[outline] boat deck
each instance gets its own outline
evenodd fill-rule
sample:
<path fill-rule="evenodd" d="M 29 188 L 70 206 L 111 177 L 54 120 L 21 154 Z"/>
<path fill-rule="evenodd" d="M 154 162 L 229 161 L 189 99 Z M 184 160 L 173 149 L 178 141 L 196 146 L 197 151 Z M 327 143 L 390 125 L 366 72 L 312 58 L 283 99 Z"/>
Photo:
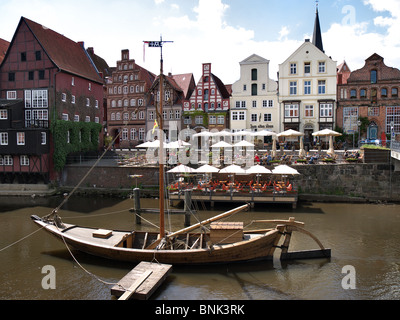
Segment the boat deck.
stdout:
<path fill-rule="evenodd" d="M 79 227 L 74 225 L 70 225 L 66 224 L 66 229 L 62 230 L 62 233 L 74 238 L 81 239 L 79 240 L 93 243 L 94 242 L 99 245 L 104 245 L 113 247 L 118 245 L 123 239 L 131 234 L 131 232 L 125 231 L 106 230 L 94 228 Z M 107 231 L 112 233 L 108 236 L 102 236 L 102 231 Z M 101 234 L 98 236 L 94 236 L 94 234 Z"/>

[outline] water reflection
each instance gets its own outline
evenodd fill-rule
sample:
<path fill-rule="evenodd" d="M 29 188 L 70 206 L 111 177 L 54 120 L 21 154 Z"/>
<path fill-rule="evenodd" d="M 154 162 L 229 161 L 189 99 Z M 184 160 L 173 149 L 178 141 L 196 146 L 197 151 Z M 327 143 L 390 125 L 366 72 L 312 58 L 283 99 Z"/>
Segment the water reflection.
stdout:
<path fill-rule="evenodd" d="M 157 299 L 241 299 L 245 300 L 282 299 L 400 299 L 400 254 L 398 248 L 400 241 L 400 205 L 300 203 L 295 210 L 287 206 L 258 206 L 253 210 L 235 215 L 231 220 L 244 221 L 245 225 L 256 219 L 286 219 L 293 216 L 296 220 L 305 222 L 306 228 L 317 236 L 325 246 L 332 249 L 332 259 L 280 261 L 277 257 L 272 261 L 206 266 L 175 266 L 172 274 L 152 298 Z M 39 232 L 7 249 L 1 249 L 38 229 L 30 220 L 30 214 L 44 216 L 61 203 L 62 198 L 54 197 L 45 199 L 1 199 L 0 220 L 0 283 L 0 299 L 112 299 L 110 292 L 111 285 L 106 285 L 82 270 L 72 258 L 63 243 L 43 232 Z M 134 215 L 128 210 L 134 205 L 130 199 L 92 198 L 73 197 L 59 212 L 64 222 L 115 229 L 128 229 L 154 230 L 153 226 L 145 221 L 136 226 Z M 81 252 L 73 251 L 76 258 L 83 267 L 104 281 L 110 283 L 118 281 L 135 266 L 129 263 L 116 262 L 90 256 Z M 41 284 L 42 277 L 41 270 L 44 265 L 53 265 L 57 271 L 57 290 L 50 292 L 42 289 Z M 347 265 L 353 265 L 357 272 L 356 290 L 344 290 L 341 285 L 343 277 L 342 268 Z M 301 234 L 294 234 L 291 244 L 292 250 L 317 249 L 316 242 Z M 197 219 L 202 220 L 235 206 L 230 204 L 218 204 L 214 209 L 198 210 Z M 175 230 L 183 227 L 184 217 L 177 213 L 167 218 L 168 228 Z M 151 199 L 143 199 L 142 207 L 147 208 L 157 207 L 159 201 Z M 158 225 L 158 214 L 145 214 L 143 218 Z M 204 207 L 200 204 L 197 209 Z"/>

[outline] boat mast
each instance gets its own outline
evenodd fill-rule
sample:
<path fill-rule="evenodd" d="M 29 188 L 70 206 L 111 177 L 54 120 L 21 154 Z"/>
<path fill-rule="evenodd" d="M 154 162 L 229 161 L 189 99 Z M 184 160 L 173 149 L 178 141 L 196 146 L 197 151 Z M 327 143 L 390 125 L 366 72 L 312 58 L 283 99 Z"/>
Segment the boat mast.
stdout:
<path fill-rule="evenodd" d="M 165 200 L 164 187 L 164 165 L 163 161 L 164 157 L 164 151 L 163 144 L 164 140 L 163 121 L 163 99 L 164 101 L 163 92 L 164 83 L 163 66 L 163 55 L 162 50 L 163 44 L 171 41 L 163 41 L 160 35 L 160 41 L 153 41 L 149 42 L 145 41 L 149 47 L 159 47 L 161 52 L 160 63 L 159 89 L 159 112 L 155 114 L 159 114 L 159 139 L 160 143 L 159 152 L 159 182 L 160 186 L 159 191 L 159 207 L 160 211 L 159 224 L 160 222 L 159 231 L 159 236 L 161 240 L 165 235 L 165 213 L 164 204 Z"/>

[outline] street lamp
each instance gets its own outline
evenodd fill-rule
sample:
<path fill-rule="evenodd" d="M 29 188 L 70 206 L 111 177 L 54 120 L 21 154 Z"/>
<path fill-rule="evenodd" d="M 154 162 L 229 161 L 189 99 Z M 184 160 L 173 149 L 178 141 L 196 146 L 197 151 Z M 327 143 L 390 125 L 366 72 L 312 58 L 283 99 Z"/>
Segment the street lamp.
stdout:
<path fill-rule="evenodd" d="M 358 140 L 357 145 L 359 148 L 360 139 L 361 141 L 360 136 L 360 131 L 361 121 L 359 120 L 357 121 L 358 131 Z"/>

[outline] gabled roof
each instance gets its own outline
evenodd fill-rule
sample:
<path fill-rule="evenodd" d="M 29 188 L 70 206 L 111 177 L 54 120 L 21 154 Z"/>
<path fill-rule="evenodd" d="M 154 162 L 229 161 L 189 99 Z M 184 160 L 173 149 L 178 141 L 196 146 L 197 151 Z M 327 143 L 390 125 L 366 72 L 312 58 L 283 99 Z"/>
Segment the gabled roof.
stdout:
<path fill-rule="evenodd" d="M 10 44 L 9 42 L 0 38 L 0 65 L 3 60 L 5 56 L 7 51 Z"/>
<path fill-rule="evenodd" d="M 172 75 L 173 79 L 183 92 L 184 96 L 185 99 L 189 98 L 196 85 L 195 84 L 194 77 L 192 73 L 186 73 L 188 74 Z"/>
<path fill-rule="evenodd" d="M 228 99 L 230 96 L 230 94 L 228 90 L 224 84 L 218 77 L 213 74 L 211 74 L 218 89 L 223 99 Z"/>
<path fill-rule="evenodd" d="M 240 65 L 249 64 L 262 64 L 269 63 L 270 61 L 256 54 L 252 54 L 252 55 L 245 59 L 239 63 Z"/>
<path fill-rule="evenodd" d="M 60 69 L 66 72 L 77 75 L 92 81 L 102 83 L 102 80 L 97 72 L 93 62 L 84 48 L 82 43 L 75 42 L 56 32 L 50 29 L 24 17 L 21 17 L 17 30 L 19 29 L 22 23 L 26 23 L 26 24 L 53 63 Z"/>

